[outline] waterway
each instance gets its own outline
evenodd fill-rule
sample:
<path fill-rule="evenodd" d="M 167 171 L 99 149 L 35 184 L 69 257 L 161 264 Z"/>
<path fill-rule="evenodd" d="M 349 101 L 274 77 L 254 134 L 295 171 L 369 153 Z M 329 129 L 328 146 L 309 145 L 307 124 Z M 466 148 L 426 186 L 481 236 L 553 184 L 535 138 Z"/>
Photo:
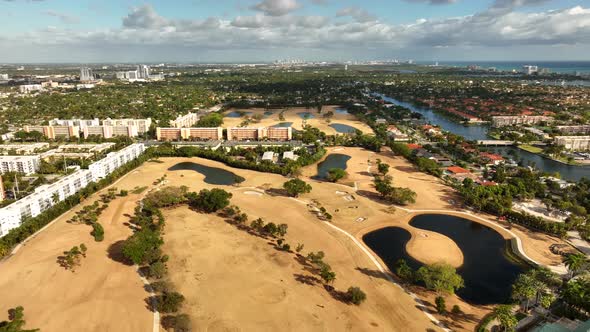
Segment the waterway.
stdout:
<path fill-rule="evenodd" d="M 334 153 L 328 155 L 325 160 L 317 165 L 317 175 L 313 177 L 316 179 L 326 179 L 330 169 L 334 168 L 347 169 L 347 163 L 351 158 L 350 156 L 342 154 Z"/>
<path fill-rule="evenodd" d="M 192 162 L 181 162 L 169 168 L 168 171 L 191 170 L 200 173 L 205 176 L 204 181 L 206 183 L 216 185 L 232 185 L 236 183 L 239 176 L 234 173 L 221 168 L 211 167 Z"/>
<path fill-rule="evenodd" d="M 495 148 L 498 153 L 515 160 L 526 166 L 533 166 L 544 172 L 551 173 L 559 173 L 562 179 L 572 181 L 578 181 L 583 177 L 590 178 L 590 166 L 575 166 L 569 165 L 543 157 L 539 155 L 513 147 Z M 457 122 L 441 113 L 428 108 L 416 106 L 410 103 L 401 101 L 390 97 L 381 96 L 384 100 L 407 108 L 414 112 L 421 114 L 425 120 L 435 125 L 439 125 L 442 129 L 464 137 L 468 140 L 484 140 L 491 139 L 488 135 L 489 126 L 485 125 L 466 125 Z"/>
<path fill-rule="evenodd" d="M 510 247 L 509 242 L 493 229 L 475 222 L 455 216 L 445 215 L 426 214 L 414 217 L 410 222 L 411 227 L 432 231 L 445 235 L 455 242 L 464 255 L 464 263 L 457 270 L 464 280 L 465 286 L 457 291 L 457 295 L 466 301 L 473 304 L 496 304 L 505 302 L 510 298 L 511 287 L 518 275 L 528 267 L 522 263 L 511 260 L 507 254 Z M 424 264 L 416 260 L 407 253 L 406 246 L 411 237 L 408 231 L 399 227 L 386 227 L 364 235 L 363 240 L 385 263 L 391 271 L 395 271 L 395 264 L 400 259 L 405 259 L 410 267 L 417 269 Z"/>

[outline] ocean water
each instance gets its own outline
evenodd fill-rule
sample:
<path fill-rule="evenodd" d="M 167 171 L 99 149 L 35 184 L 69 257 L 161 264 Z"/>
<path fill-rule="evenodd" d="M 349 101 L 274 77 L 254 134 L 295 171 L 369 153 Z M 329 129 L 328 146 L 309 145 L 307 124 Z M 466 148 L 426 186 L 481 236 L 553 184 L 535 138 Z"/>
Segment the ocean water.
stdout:
<path fill-rule="evenodd" d="M 439 65 L 444 66 L 466 67 L 472 65 L 476 65 L 485 68 L 489 68 L 493 67 L 501 71 L 513 71 L 511 70 L 521 71 L 524 65 L 535 65 L 541 68 L 547 68 L 552 73 L 574 74 L 577 72 L 585 74 L 590 74 L 590 61 L 509 61 L 438 61 Z M 434 60 L 430 62 L 420 62 L 420 64 L 430 65 L 434 64 Z"/>

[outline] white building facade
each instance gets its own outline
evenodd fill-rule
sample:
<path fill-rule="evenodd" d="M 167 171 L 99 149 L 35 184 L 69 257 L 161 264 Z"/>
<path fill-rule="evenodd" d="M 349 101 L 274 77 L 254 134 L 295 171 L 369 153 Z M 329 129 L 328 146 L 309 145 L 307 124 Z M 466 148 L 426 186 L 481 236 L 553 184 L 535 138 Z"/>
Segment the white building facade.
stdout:
<path fill-rule="evenodd" d="M 8 172 L 16 172 L 28 175 L 35 173 L 40 167 L 41 160 L 39 155 L 32 155 L 30 156 L 0 156 L 0 173 L 4 174 Z"/>
<path fill-rule="evenodd" d="M 52 206 L 61 201 L 74 194 L 89 184 L 105 177 L 113 172 L 117 168 L 141 155 L 145 150 L 144 144 L 138 143 L 129 146 L 119 151 L 110 153 L 105 158 L 90 165 L 88 169 L 81 169 L 72 174 L 66 176 L 54 183 L 36 188 L 34 193 L 25 197 L 14 203 L 0 209 L 0 237 L 6 235 L 10 230 L 20 226 L 22 222 L 28 218 L 34 218 Z"/>

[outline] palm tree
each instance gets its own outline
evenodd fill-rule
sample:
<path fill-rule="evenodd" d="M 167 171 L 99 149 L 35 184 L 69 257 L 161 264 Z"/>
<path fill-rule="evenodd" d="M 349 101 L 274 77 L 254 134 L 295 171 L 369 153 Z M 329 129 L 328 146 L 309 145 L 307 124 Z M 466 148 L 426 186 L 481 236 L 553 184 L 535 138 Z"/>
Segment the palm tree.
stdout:
<path fill-rule="evenodd" d="M 500 326 L 503 331 L 514 331 L 514 329 L 518 323 L 518 321 L 515 317 L 512 312 L 512 305 L 500 305 L 494 309 L 493 314 L 496 319 L 500 322 Z"/>
<path fill-rule="evenodd" d="M 512 286 L 512 298 L 522 301 L 526 301 L 524 310 L 527 311 L 528 309 L 530 299 L 534 298 L 537 294 L 539 290 L 543 285 L 531 275 L 527 273 L 528 274 L 520 274 Z"/>
<path fill-rule="evenodd" d="M 564 259 L 564 263 L 568 269 L 570 274 L 570 279 L 574 277 L 576 273 L 583 269 L 586 264 L 587 264 L 587 260 L 585 255 L 581 253 L 574 253 L 576 254 L 571 254 L 569 255 Z"/>

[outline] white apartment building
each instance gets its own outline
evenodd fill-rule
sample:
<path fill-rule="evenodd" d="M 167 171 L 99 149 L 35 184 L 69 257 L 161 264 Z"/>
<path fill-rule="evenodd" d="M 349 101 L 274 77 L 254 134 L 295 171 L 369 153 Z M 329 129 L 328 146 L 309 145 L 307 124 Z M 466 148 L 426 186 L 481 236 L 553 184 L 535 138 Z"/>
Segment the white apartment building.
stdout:
<path fill-rule="evenodd" d="M 72 174 L 66 176 L 54 183 L 38 187 L 33 194 L 27 196 L 12 204 L 0 209 L 0 237 L 4 236 L 12 229 L 20 226 L 22 222 L 28 218 L 35 217 L 55 204 L 64 200 L 88 185 L 89 183 L 94 182 L 106 176 L 122 165 L 136 158 L 145 151 L 145 146 L 139 143 L 133 144 L 119 151 L 110 153 L 105 158 L 90 165 L 89 169 L 81 169 Z"/>
<path fill-rule="evenodd" d="M 0 80 L 4 80 L 5 81 L 9 80 L 9 75 L 7 74 L 0 74 Z"/>
<path fill-rule="evenodd" d="M 199 117 L 196 113 L 190 112 L 185 115 L 179 116 L 174 120 L 170 122 L 171 127 L 177 128 L 190 127 L 197 123 L 199 119 Z"/>
<path fill-rule="evenodd" d="M 133 144 L 125 148 L 118 151 L 109 153 L 106 157 L 94 163 L 89 166 L 89 170 L 92 171 L 92 175 L 95 182 L 109 175 L 116 169 L 122 165 L 134 159 L 135 159 L 145 151 L 145 145 L 141 143 L 136 143 L 138 144 Z"/>
<path fill-rule="evenodd" d="M 64 200 L 87 185 L 92 181 L 92 173 L 88 170 L 79 170 L 74 173 L 66 176 L 54 183 L 36 188 L 34 193 L 23 198 L 12 204 L 0 209 L 0 237 L 6 235 L 8 231 L 19 226 L 24 220 L 37 216 L 50 207 L 59 202 Z"/>
<path fill-rule="evenodd" d="M 554 139 L 554 143 L 557 145 L 564 146 L 565 149 L 572 151 L 585 151 L 590 150 L 590 136 L 556 136 Z"/>
<path fill-rule="evenodd" d="M 143 134 L 148 131 L 152 123 L 151 118 L 143 119 L 112 119 L 108 118 L 104 120 L 103 119 L 102 124 L 106 126 L 136 126 L 138 134 Z"/>
<path fill-rule="evenodd" d="M 18 154 L 29 154 L 34 153 L 40 150 L 44 150 L 49 148 L 49 143 L 39 142 L 40 143 L 22 144 L 0 144 L 0 151 L 5 154 L 6 154 L 12 151 L 16 152 Z"/>
<path fill-rule="evenodd" d="M 92 71 L 93 70 L 87 67 L 82 67 L 80 70 L 80 81 L 92 81 L 94 80 L 94 76 Z"/>
<path fill-rule="evenodd" d="M 29 84 L 27 85 L 20 85 L 19 87 L 19 91 L 22 93 L 27 93 L 39 91 L 43 91 L 44 89 L 42 85 L 40 84 Z"/>
<path fill-rule="evenodd" d="M 561 133 L 568 134 L 590 134 L 590 125 L 572 125 L 570 126 L 556 126 L 556 127 Z"/>
<path fill-rule="evenodd" d="M 521 68 L 523 68 L 523 73 L 528 74 L 526 75 L 531 75 L 539 72 L 539 70 L 538 66 L 529 65 L 525 65 Z"/>
<path fill-rule="evenodd" d="M 55 119 L 49 121 L 49 125 L 52 126 L 76 126 L 80 128 L 82 131 L 85 127 L 90 126 L 96 126 L 100 125 L 100 121 L 98 118 L 92 119 L 59 119 L 55 118 Z"/>
<path fill-rule="evenodd" d="M 542 122 L 551 122 L 554 120 L 552 117 L 544 116 L 528 116 L 522 115 L 524 116 L 492 116 L 492 126 L 495 127 L 509 126 L 514 125 L 529 124 L 536 124 Z"/>
<path fill-rule="evenodd" d="M 141 79 L 146 79 L 146 80 L 150 78 L 150 67 L 146 65 L 139 65 L 138 67 L 137 65 L 138 78 Z"/>
<path fill-rule="evenodd" d="M 86 140 L 90 136 L 97 136 L 107 138 L 111 138 L 116 136 L 137 137 L 138 135 L 138 126 L 114 126 L 102 125 L 100 126 L 88 126 L 83 129 L 83 136 Z"/>
<path fill-rule="evenodd" d="M 31 156 L 0 156 L 0 173 L 3 174 L 9 172 L 15 172 L 22 173 L 28 175 L 35 173 L 40 167 L 41 160 L 39 155 L 35 155 Z"/>

